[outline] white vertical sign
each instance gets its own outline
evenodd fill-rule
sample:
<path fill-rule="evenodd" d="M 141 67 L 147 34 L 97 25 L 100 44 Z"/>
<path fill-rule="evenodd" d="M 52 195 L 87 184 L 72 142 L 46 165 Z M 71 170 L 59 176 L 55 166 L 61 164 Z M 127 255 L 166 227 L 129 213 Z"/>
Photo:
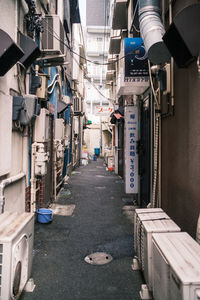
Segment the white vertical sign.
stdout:
<path fill-rule="evenodd" d="M 138 134 L 138 110 L 137 106 L 127 106 L 125 109 L 125 192 L 128 194 L 134 194 L 138 193 L 138 156 L 136 146 L 137 148 Z"/>

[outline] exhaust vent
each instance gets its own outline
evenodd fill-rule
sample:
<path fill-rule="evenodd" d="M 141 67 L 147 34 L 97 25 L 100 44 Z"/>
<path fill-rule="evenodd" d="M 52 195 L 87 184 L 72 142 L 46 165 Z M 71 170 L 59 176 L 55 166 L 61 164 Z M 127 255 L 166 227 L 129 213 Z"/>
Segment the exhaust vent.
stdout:
<path fill-rule="evenodd" d="M 147 51 L 149 60 L 154 64 L 160 64 L 168 62 L 170 58 L 170 54 L 167 48 L 162 39 L 165 32 L 163 25 L 160 19 L 160 0 L 139 0 L 139 19 L 141 36 L 143 39 L 146 51 Z"/>
<path fill-rule="evenodd" d="M 187 7 L 180 12 L 174 19 L 172 23 L 167 31 L 163 37 L 164 42 L 169 50 L 175 61 L 179 67 L 187 67 L 193 60 L 199 56 L 200 50 L 200 38 L 199 40 L 200 32 L 200 5 L 199 3 Z"/>

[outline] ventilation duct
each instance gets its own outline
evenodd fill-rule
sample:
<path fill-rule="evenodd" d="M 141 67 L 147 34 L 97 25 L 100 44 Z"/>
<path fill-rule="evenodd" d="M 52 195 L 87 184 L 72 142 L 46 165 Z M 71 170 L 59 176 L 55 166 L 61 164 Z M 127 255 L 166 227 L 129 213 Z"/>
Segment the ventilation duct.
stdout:
<path fill-rule="evenodd" d="M 147 51 L 149 60 L 154 64 L 160 64 L 165 63 L 170 60 L 170 55 L 168 50 L 163 41 L 162 38 L 165 32 L 163 25 L 160 18 L 160 0 L 139 0 L 139 20 L 141 36 L 143 39 L 146 51 Z"/>
<path fill-rule="evenodd" d="M 16 44 L 6 32 L 1 29 L 0 30 L 0 76 L 4 76 L 17 62 L 24 54 L 23 50 Z"/>
<path fill-rule="evenodd" d="M 169 28 L 163 37 L 164 42 L 169 50 L 175 61 L 179 67 L 187 67 L 193 60 L 199 56 L 200 52 L 200 3 L 194 4 L 187 7 L 177 14 Z"/>
<path fill-rule="evenodd" d="M 20 46 L 24 52 L 24 56 L 20 59 L 20 61 L 27 69 L 40 55 L 40 51 L 38 45 L 29 37 L 21 33 L 20 34 Z"/>

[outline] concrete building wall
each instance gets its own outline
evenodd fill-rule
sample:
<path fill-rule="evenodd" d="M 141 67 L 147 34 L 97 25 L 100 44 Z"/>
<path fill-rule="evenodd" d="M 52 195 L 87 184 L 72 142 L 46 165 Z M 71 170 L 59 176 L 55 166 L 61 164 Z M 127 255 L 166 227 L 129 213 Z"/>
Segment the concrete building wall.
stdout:
<path fill-rule="evenodd" d="M 89 26 L 104 26 L 105 24 L 105 11 L 106 7 L 105 6 L 107 2 L 106 0 L 86 0 L 86 25 Z"/>
<path fill-rule="evenodd" d="M 200 203 L 199 199 L 200 191 L 200 186 L 199 182 L 200 174 L 200 120 L 199 116 L 200 106 L 200 78 L 197 69 L 197 64 L 194 62 L 185 69 L 180 69 L 175 64 L 175 112 L 174 116 L 162 119 L 162 206 L 167 213 L 172 217 L 182 230 L 188 232 L 195 238 L 197 221 L 200 210 Z M 173 10 L 175 14 L 187 5 L 197 2 L 198 1 L 184 1 L 180 0 L 175 3 Z"/>
<path fill-rule="evenodd" d="M 100 127 L 96 125 L 91 125 L 90 124 L 89 129 L 84 130 L 84 141 L 89 152 L 89 154 L 94 155 L 94 148 L 100 148 Z"/>
<path fill-rule="evenodd" d="M 0 130 L 0 142 L 1 146 L 0 155 L 0 179 L 8 178 L 24 171 L 27 176 L 28 169 L 23 167 L 27 165 L 25 161 L 29 158 L 24 156 L 24 154 L 27 150 L 28 145 L 23 143 L 23 132 L 19 130 L 18 131 L 12 130 L 12 109 L 13 95 L 19 93 L 19 83 L 17 74 L 17 65 L 15 65 L 2 77 L 0 77 L 0 109 L 1 113 Z M 17 1 L 1 1 L 0 19 L 1 29 L 8 33 L 11 38 L 17 43 L 17 28 L 23 29 L 23 21 L 24 14 L 26 11 L 27 5 L 22 1 L 19 7 Z M 5 192 L 5 210 L 24 212 L 25 208 L 25 179 L 22 179 L 6 187 Z M 7 166 L 5 173 L 4 171 L 5 163 Z M 2 175 L 6 175 L 5 176 L 1 178 Z"/>

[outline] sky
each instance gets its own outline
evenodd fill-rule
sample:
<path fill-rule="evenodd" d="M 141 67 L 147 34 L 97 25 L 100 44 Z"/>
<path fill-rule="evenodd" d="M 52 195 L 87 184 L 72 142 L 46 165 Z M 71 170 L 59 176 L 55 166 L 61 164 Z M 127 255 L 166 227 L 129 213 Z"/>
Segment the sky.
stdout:
<path fill-rule="evenodd" d="M 81 18 L 81 22 L 84 27 L 86 24 L 86 0 L 79 0 L 79 5 Z"/>

